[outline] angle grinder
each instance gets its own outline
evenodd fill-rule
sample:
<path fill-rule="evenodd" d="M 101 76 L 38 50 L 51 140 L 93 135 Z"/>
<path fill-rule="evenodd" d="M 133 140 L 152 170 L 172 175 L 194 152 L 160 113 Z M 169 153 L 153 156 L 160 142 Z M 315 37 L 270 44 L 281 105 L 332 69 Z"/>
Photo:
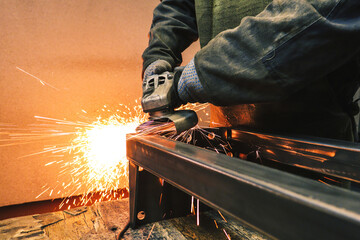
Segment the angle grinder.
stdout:
<path fill-rule="evenodd" d="M 182 72 L 183 68 L 175 68 L 175 72 L 165 72 L 161 74 L 151 76 L 144 80 L 142 88 L 143 88 L 143 96 L 141 102 L 144 113 L 149 113 L 149 121 L 146 122 L 138 126 L 136 130 L 138 132 L 148 133 L 155 132 L 160 129 L 165 129 L 170 125 L 175 127 L 177 133 L 180 133 L 194 127 L 198 122 L 197 114 L 192 110 L 174 110 L 182 104 L 177 92 L 177 84 Z"/>

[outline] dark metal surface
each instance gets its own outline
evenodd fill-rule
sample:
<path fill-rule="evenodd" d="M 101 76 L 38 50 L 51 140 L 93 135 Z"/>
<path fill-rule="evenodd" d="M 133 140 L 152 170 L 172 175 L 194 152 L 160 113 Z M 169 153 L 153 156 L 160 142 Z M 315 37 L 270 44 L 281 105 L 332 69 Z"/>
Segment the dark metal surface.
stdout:
<path fill-rule="evenodd" d="M 301 174 L 301 171 L 306 172 L 312 172 L 314 178 L 324 176 L 326 177 L 321 179 L 335 185 L 336 181 L 360 183 L 360 144 L 344 141 L 330 139 L 310 137 L 293 137 L 270 134 L 259 133 L 245 130 L 226 128 L 211 128 L 202 130 L 205 131 L 215 133 L 224 144 L 228 143 L 231 147 L 225 151 L 221 150 L 221 146 L 217 146 L 218 151 L 224 153 L 230 153 L 235 157 L 259 163 L 265 165 L 284 170 L 294 170 L 289 172 Z M 201 131 L 195 131 L 192 138 L 197 140 L 193 144 L 197 146 L 208 147 L 210 142 L 215 148 L 217 139 L 212 140 L 204 138 Z M 286 165 L 288 169 L 281 167 Z M 305 174 L 308 178 L 311 174 Z"/>
<path fill-rule="evenodd" d="M 173 111 L 168 112 L 164 111 L 154 112 L 155 116 L 150 114 L 150 120 L 140 125 L 136 128 L 136 132 L 145 134 L 163 131 L 168 131 L 172 130 L 180 133 L 185 131 L 195 126 L 198 122 L 198 118 L 196 113 L 192 110 L 179 110 Z"/>
<path fill-rule="evenodd" d="M 310 170 L 356 182 L 360 182 L 360 144 L 336 140 L 316 138 L 306 138 L 292 137 L 294 138 L 259 133 L 239 130 L 235 129 L 223 129 L 224 133 L 230 142 L 234 145 L 233 149 L 238 151 L 247 147 L 247 152 L 256 150 L 259 155 L 264 159 L 270 160 L 293 166 Z M 240 143 L 243 147 L 237 147 L 235 143 Z"/>
<path fill-rule="evenodd" d="M 173 113 L 168 115 L 167 117 L 174 123 L 177 133 L 180 133 L 189 129 L 195 126 L 198 122 L 198 118 L 196 113 L 192 110 L 177 110 L 179 111 L 174 111 Z"/>
<path fill-rule="evenodd" d="M 127 143 L 127 155 L 133 166 L 140 166 L 156 176 L 164 179 L 173 185 L 189 194 L 194 196 L 210 206 L 225 212 L 268 234 L 276 238 L 285 239 L 356 239 L 360 234 L 360 194 L 348 190 L 326 185 L 315 181 L 256 164 L 248 162 L 179 142 L 173 141 L 157 136 L 130 137 Z"/>
<path fill-rule="evenodd" d="M 190 196 L 161 179 L 140 168 L 130 161 L 129 170 L 130 202 L 130 224 L 133 229 L 136 226 L 171 218 L 176 217 L 185 216 L 190 213 Z"/>

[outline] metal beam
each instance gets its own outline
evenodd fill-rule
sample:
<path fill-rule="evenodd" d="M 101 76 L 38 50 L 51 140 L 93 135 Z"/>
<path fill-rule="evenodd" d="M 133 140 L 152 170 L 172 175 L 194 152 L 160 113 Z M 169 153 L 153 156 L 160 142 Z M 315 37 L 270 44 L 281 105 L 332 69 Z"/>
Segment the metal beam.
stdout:
<path fill-rule="evenodd" d="M 258 153 L 262 158 L 301 168 L 307 169 L 313 171 L 360 183 L 360 144 L 338 140 L 318 138 L 286 137 L 278 135 L 272 135 L 235 129 L 221 129 L 231 143 L 238 142 L 249 146 L 258 149 Z"/>
<path fill-rule="evenodd" d="M 158 177 L 162 178 L 183 191 L 198 198 L 209 206 L 216 208 L 275 238 L 286 239 L 354 239 L 360 237 L 360 194 L 352 191 L 323 184 L 318 182 L 270 168 L 220 154 L 183 143 L 170 140 L 157 136 L 130 136 L 127 142 L 127 155 L 131 163 L 141 167 Z"/>

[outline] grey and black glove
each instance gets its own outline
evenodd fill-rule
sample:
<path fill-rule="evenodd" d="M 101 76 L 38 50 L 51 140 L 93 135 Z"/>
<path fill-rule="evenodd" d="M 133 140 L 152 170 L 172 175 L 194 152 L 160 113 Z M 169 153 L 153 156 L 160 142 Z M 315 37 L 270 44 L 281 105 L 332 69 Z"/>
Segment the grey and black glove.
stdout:
<path fill-rule="evenodd" d="M 161 74 L 167 71 L 170 72 L 172 72 L 173 68 L 172 68 L 171 64 L 164 60 L 156 60 L 156 61 L 150 64 L 145 70 L 143 74 L 143 81 L 144 81 L 150 76 L 157 74 Z"/>
<path fill-rule="evenodd" d="M 210 101 L 198 77 L 193 59 L 184 67 L 175 68 L 175 73 L 167 71 L 160 73 L 158 73 L 170 66 L 166 61 L 159 60 L 149 65 L 144 74 L 143 89 L 143 96 L 141 101 L 144 112 L 150 112 L 168 110 L 174 109 L 189 102 L 192 103 L 198 102 L 202 103 Z"/>
<path fill-rule="evenodd" d="M 202 103 L 209 102 L 209 98 L 206 93 L 199 79 L 195 66 L 194 59 L 192 59 L 186 66 L 182 72 L 182 73 L 178 82 L 178 88 L 177 86 L 178 95 L 182 102 L 185 103 L 189 103 L 187 102 L 193 103 L 197 102 Z"/>

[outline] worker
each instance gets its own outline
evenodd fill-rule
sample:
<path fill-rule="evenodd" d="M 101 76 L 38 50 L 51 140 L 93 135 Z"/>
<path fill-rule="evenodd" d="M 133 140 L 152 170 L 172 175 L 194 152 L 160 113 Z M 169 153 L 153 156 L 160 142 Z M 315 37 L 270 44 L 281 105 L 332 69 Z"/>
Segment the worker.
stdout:
<path fill-rule="evenodd" d="M 219 1 L 197 0 L 164 0 L 155 8 L 150 33 L 149 44 L 143 54 L 143 79 L 146 80 L 151 75 L 173 70 L 182 63 L 181 53 L 192 43 L 199 38 L 201 48 L 183 70 L 173 89 L 176 93 L 173 99 L 175 105 L 198 102 L 202 103 L 207 102 L 213 104 L 211 114 L 217 115 L 220 120 L 212 126 L 227 125 L 271 133 L 297 134 L 353 141 L 355 137 L 354 117 L 360 110 L 353 100 L 353 96 L 359 86 L 360 24 L 360 1 L 356 0 L 227 0 Z"/>

